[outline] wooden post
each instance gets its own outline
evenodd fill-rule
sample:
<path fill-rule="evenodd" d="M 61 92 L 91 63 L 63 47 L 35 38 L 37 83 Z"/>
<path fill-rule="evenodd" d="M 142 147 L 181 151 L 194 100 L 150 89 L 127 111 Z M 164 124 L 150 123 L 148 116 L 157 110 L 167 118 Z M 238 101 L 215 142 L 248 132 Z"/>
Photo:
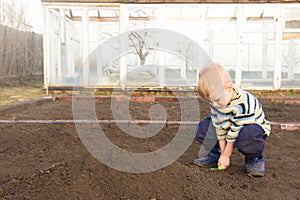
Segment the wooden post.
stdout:
<path fill-rule="evenodd" d="M 50 73 L 49 67 L 50 69 L 50 36 L 49 32 L 50 20 L 50 15 L 49 10 L 44 4 L 43 7 L 43 14 L 44 12 L 43 21 L 44 21 L 43 26 L 43 49 L 44 55 L 43 57 L 44 61 L 43 66 L 44 64 L 44 87 L 46 88 L 46 92 L 48 96 L 49 77 L 50 76 L 49 71 Z"/>
<path fill-rule="evenodd" d="M 61 76 L 62 80 L 60 80 L 60 84 L 64 84 L 67 76 L 68 74 L 68 67 L 69 69 L 68 62 L 68 54 L 69 52 L 67 50 L 67 42 L 66 17 L 65 18 L 66 13 L 65 9 L 60 9 L 59 12 L 60 31 L 60 39 L 61 53 L 60 60 L 61 66 L 60 64 L 61 70 Z"/>
<path fill-rule="evenodd" d="M 296 56 L 295 51 L 296 53 L 295 44 L 295 40 L 291 39 L 290 41 L 289 39 L 289 43 L 288 60 L 288 79 L 291 80 L 293 79 L 293 74 L 294 74 L 293 70 L 295 65 L 295 58 L 296 60 L 295 54 Z"/>
<path fill-rule="evenodd" d="M 158 71 L 159 79 L 159 83 L 160 87 L 164 87 L 165 85 L 165 53 L 161 51 L 157 53 L 158 57 L 158 64 L 159 68 Z M 161 6 L 159 11 L 159 15 L 158 19 L 160 24 L 159 23 L 160 28 L 164 29 L 165 27 L 165 6 Z M 159 45 L 161 45 L 160 43 Z"/>
<path fill-rule="evenodd" d="M 49 11 L 49 24 L 48 28 L 49 38 L 49 57 L 50 61 L 49 70 L 50 71 L 49 78 L 50 79 L 49 84 L 51 85 L 58 84 L 56 83 L 57 77 L 57 40 L 57 36 L 55 33 L 55 22 L 56 16 L 55 18 L 56 11 L 52 9 L 50 10 Z"/>
<path fill-rule="evenodd" d="M 120 79 L 120 86 L 123 88 L 121 89 L 125 89 L 127 74 L 126 59 L 125 55 L 122 55 L 122 54 L 126 48 L 125 43 L 126 42 L 121 40 L 123 39 L 120 36 L 120 41 L 119 39 L 120 45 L 120 52 L 119 56 L 121 56 L 119 60 L 120 74 L 119 81 Z M 120 8 L 119 25 L 119 34 L 122 35 L 124 32 L 127 25 L 129 19 L 128 10 L 127 6 L 124 4 L 120 4 Z"/>
<path fill-rule="evenodd" d="M 74 46 L 73 33 L 73 29 L 72 22 L 67 22 L 66 25 L 66 41 L 67 53 L 66 51 L 67 59 L 67 76 L 73 76 L 74 74 L 75 65 L 74 52 Z"/>
<path fill-rule="evenodd" d="M 101 80 L 103 76 L 104 71 L 102 69 L 102 63 L 101 65 L 102 60 L 100 56 L 99 57 L 99 53 L 102 51 L 98 48 L 102 48 L 98 46 L 102 45 L 101 44 L 102 40 L 102 24 L 101 21 L 97 28 L 97 33 L 96 44 L 97 42 L 96 51 L 96 57 L 97 73 L 97 81 L 96 83 L 97 85 L 101 84 Z"/>
<path fill-rule="evenodd" d="M 199 5 L 198 8 L 199 15 L 198 19 L 197 28 L 197 42 L 200 47 L 204 52 L 204 37 L 205 29 L 204 25 L 206 9 L 208 9 L 202 5 Z M 199 76 L 199 73 L 203 66 L 196 66 L 197 68 L 196 80 L 196 84 L 197 84 Z M 202 53 L 200 55 L 196 55 L 200 57 L 201 65 L 204 59 L 203 55 L 204 56 Z"/>
<path fill-rule="evenodd" d="M 56 48 L 52 49 L 54 50 L 53 55 L 55 57 L 56 61 L 56 67 L 57 65 L 56 72 L 56 84 L 62 84 L 62 80 L 63 70 L 62 70 L 64 62 L 65 61 L 63 57 L 65 57 L 65 52 L 63 52 L 64 48 L 63 48 L 65 44 L 65 40 L 64 36 L 65 32 L 64 28 L 64 24 L 63 20 L 61 16 L 63 15 L 64 11 L 61 9 L 59 9 L 59 12 L 55 13 L 57 15 L 55 19 L 58 20 L 55 22 L 59 25 L 55 31 L 54 36 L 55 38 L 56 36 L 55 45 Z"/>
<path fill-rule="evenodd" d="M 267 24 L 268 23 L 263 22 L 263 45 L 262 49 L 263 47 L 262 54 L 262 64 L 261 68 L 262 72 L 262 78 L 263 80 L 267 80 L 267 72 L 268 64 L 267 60 L 268 44 L 268 36 L 269 32 L 265 30 L 267 30 L 268 29 Z"/>
<path fill-rule="evenodd" d="M 66 42 L 66 25 L 65 14 L 65 10 L 63 9 L 59 9 L 60 27 L 60 40 L 61 44 L 65 44 Z"/>
<path fill-rule="evenodd" d="M 237 9 L 237 28 L 236 45 L 236 67 L 235 76 L 235 84 L 238 88 L 239 87 L 241 86 L 242 72 L 241 68 L 242 63 L 241 59 L 242 55 L 242 47 L 241 49 L 242 43 L 242 31 L 244 20 L 243 12 L 243 8 L 242 6 L 238 6 Z"/>
<path fill-rule="evenodd" d="M 282 71 L 281 62 L 281 54 L 282 36 L 282 22 L 283 24 L 282 15 L 282 10 L 281 6 L 278 6 L 278 9 L 277 14 L 275 18 L 276 28 L 276 38 L 275 43 L 276 41 L 275 48 L 275 61 L 274 78 L 273 87 L 275 90 L 280 89 L 281 85 L 281 69 Z"/>
<path fill-rule="evenodd" d="M 88 86 L 89 82 L 89 62 L 88 58 L 89 52 L 89 23 L 88 8 L 83 8 L 82 21 L 82 46 L 82 52 L 83 76 L 83 86 Z"/>

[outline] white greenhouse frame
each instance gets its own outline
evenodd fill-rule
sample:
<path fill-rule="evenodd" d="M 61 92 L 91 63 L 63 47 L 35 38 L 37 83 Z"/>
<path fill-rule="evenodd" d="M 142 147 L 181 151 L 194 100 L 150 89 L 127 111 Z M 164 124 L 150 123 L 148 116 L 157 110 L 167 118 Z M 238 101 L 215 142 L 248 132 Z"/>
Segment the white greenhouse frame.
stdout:
<path fill-rule="evenodd" d="M 114 87 L 127 88 L 133 86 L 128 83 L 128 79 L 121 77 L 128 77 L 128 71 L 125 57 L 120 57 L 118 66 L 117 82 L 109 83 L 90 84 L 90 76 L 94 73 L 103 73 L 103 69 L 97 68 L 95 72 L 90 71 L 91 63 L 87 62 L 92 47 L 101 43 L 104 32 L 101 28 L 110 23 L 115 23 L 111 30 L 117 34 L 128 30 L 132 21 L 136 25 L 149 23 L 152 27 L 164 29 L 174 22 L 180 24 L 189 23 L 195 24 L 196 35 L 191 38 L 206 50 L 213 61 L 219 63 L 229 70 L 236 85 L 248 89 L 300 89 L 300 4 L 165 4 L 137 4 L 103 3 L 67 3 L 43 2 L 44 16 L 44 85 L 46 89 L 50 87 L 58 87 L 74 86 L 74 79 L 77 64 L 81 65 L 82 80 L 77 86 L 89 88 Z M 185 87 L 178 82 L 168 85 L 166 69 L 157 69 L 157 78 L 156 83 L 147 87 L 167 87 L 172 86 Z M 180 75 L 192 79 L 189 86 L 195 86 L 197 79 L 197 71 L 189 71 L 183 66 L 178 68 Z M 262 42 L 258 44 L 254 41 L 248 41 L 247 36 L 258 36 Z M 151 65 L 159 59 L 160 64 L 166 62 L 166 57 L 155 58 L 152 54 L 153 59 Z M 96 34 L 100 41 L 91 41 L 91 32 Z M 222 55 L 228 48 L 232 49 L 232 56 Z M 222 37 L 222 30 L 229 41 L 221 41 L 217 38 Z M 130 16 L 130 12 L 135 8 L 141 9 Z M 196 12 L 184 12 L 192 7 Z M 255 27 L 252 23 L 260 23 L 262 27 Z M 291 21 L 297 24 L 290 26 L 286 25 Z M 74 24 L 79 24 L 79 28 L 75 30 Z M 170 9 L 170 14 L 166 14 L 166 9 Z M 288 10 L 295 10 L 295 12 L 287 13 Z M 109 36 L 114 33 L 104 33 Z M 229 30 L 230 25 L 235 28 Z M 171 15 L 174 10 L 174 16 Z"/>

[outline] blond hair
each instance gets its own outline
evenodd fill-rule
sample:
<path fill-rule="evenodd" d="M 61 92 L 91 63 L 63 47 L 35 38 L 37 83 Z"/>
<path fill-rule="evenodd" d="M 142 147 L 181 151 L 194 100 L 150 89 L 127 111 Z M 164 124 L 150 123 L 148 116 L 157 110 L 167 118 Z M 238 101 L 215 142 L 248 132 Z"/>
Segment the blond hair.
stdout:
<path fill-rule="evenodd" d="M 196 88 L 197 93 L 203 98 L 208 99 L 210 98 L 211 93 L 210 91 L 221 87 L 225 89 L 233 87 L 230 75 L 222 66 L 216 63 L 213 63 L 205 67 L 199 72 L 199 76 L 198 81 Z"/>

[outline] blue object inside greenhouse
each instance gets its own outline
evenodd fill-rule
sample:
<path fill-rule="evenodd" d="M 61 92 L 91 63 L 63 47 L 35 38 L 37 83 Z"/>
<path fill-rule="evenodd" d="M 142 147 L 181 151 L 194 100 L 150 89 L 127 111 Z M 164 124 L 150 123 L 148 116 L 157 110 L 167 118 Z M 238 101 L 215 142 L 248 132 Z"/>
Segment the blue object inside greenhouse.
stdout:
<path fill-rule="evenodd" d="M 76 84 L 78 82 L 78 78 L 76 77 L 67 77 L 66 80 L 66 84 Z"/>

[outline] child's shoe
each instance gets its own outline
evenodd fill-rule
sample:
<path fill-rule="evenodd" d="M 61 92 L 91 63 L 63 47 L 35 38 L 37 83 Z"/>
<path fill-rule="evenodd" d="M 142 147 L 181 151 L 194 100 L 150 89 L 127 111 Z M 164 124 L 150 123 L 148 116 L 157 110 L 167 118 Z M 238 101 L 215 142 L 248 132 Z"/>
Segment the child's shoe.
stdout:
<path fill-rule="evenodd" d="M 198 158 L 194 160 L 194 164 L 199 166 L 202 167 L 216 167 L 218 160 L 220 156 L 220 154 L 215 154 L 211 152 L 209 153 L 205 156 L 200 158 Z"/>
<path fill-rule="evenodd" d="M 254 158 L 245 158 L 245 162 L 247 175 L 253 177 L 263 177 L 265 172 L 265 164 L 264 160 L 263 155 L 258 156 L 260 157 Z"/>

